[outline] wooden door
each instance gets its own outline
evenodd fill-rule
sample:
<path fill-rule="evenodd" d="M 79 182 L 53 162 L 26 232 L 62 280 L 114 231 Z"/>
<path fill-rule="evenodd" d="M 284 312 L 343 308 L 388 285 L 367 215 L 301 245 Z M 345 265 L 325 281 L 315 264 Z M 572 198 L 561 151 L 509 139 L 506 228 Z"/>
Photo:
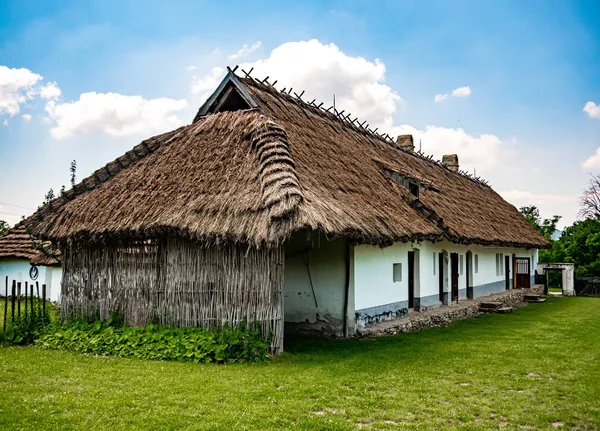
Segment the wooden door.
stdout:
<path fill-rule="evenodd" d="M 457 253 L 451 253 L 450 258 L 451 256 L 451 282 L 452 302 L 458 302 L 459 297 L 458 289 L 459 291 L 458 284 L 459 275 L 458 270 L 458 261 L 459 261 Z"/>
<path fill-rule="evenodd" d="M 505 269 L 505 289 L 508 290 L 510 289 L 510 258 L 507 254 L 507 256 L 505 256 L 505 266 L 504 271 Z"/>
<path fill-rule="evenodd" d="M 516 257 L 516 269 L 515 273 L 516 281 L 516 288 L 520 289 L 523 288 L 530 288 L 530 258 L 522 258 Z"/>
<path fill-rule="evenodd" d="M 471 269 L 472 271 L 472 254 L 470 251 L 466 253 L 466 276 L 467 298 L 472 300 L 474 296 L 473 291 L 473 283 Z"/>
<path fill-rule="evenodd" d="M 415 255 L 414 251 L 409 251 L 408 254 L 408 308 L 414 308 L 414 297 L 415 279 L 414 275 Z"/>
<path fill-rule="evenodd" d="M 443 303 L 444 303 L 444 255 L 443 253 L 439 253 L 438 258 L 438 262 L 439 284 L 439 301 Z"/>

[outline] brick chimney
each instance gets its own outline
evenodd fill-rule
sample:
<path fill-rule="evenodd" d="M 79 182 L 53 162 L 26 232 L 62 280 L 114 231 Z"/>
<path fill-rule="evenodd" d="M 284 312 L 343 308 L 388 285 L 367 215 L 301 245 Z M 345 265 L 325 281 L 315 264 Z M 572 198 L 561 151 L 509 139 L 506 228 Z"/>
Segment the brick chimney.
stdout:
<path fill-rule="evenodd" d="M 459 165 L 458 158 L 457 154 L 451 154 L 449 155 L 443 155 L 442 160 L 442 164 L 449 168 L 451 170 L 455 172 L 459 172 Z"/>
<path fill-rule="evenodd" d="M 405 135 L 400 135 L 397 137 L 396 144 L 399 148 L 404 149 L 402 150 L 413 152 L 415 147 L 414 145 L 413 136 L 409 134 Z"/>

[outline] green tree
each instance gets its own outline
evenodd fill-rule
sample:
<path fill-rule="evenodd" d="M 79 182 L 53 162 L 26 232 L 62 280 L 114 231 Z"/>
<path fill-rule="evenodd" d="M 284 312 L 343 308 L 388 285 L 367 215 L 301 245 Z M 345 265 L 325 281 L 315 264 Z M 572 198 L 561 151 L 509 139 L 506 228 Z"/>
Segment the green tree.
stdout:
<path fill-rule="evenodd" d="M 4 220 L 0 220 L 0 237 L 6 235 L 8 232 L 10 228 L 9 224 L 5 221 Z"/>
<path fill-rule="evenodd" d="M 576 269 L 576 273 L 577 277 L 596 276 L 600 275 L 600 218 L 590 218 L 580 221 L 575 222 L 573 225 L 566 228 L 558 241 L 556 241 L 551 251 L 551 257 L 554 261 L 575 263 Z"/>
<path fill-rule="evenodd" d="M 524 206 L 518 209 L 530 223 L 544 236 L 547 240 L 552 241 L 552 237 L 557 229 L 555 228 L 562 217 L 557 215 L 555 215 L 548 219 L 542 219 L 540 215 L 539 210 L 536 206 Z"/>

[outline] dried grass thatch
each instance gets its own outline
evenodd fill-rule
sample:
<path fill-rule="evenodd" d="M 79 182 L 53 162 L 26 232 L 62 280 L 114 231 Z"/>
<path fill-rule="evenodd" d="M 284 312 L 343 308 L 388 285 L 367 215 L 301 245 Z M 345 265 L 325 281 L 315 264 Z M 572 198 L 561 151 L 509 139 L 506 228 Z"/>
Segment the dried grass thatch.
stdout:
<path fill-rule="evenodd" d="M 0 238 L 0 259 L 25 259 L 30 261 L 33 265 L 59 266 L 60 262 L 55 258 L 39 250 L 34 244 L 23 223 L 19 223 L 12 228 L 8 233 Z M 50 248 L 52 246 L 46 241 L 43 246 Z"/>
<path fill-rule="evenodd" d="M 155 238 L 166 235 L 178 235 L 210 243 L 239 242 L 261 247 L 282 244 L 294 231 L 306 228 L 320 231 L 332 236 L 346 236 L 357 242 L 386 245 L 395 241 L 446 240 L 461 243 L 539 248 L 547 245 L 546 241 L 519 213 L 488 186 L 422 157 L 341 118 L 250 78 L 239 78 L 246 91 L 258 104 L 259 108 L 212 114 L 198 118 L 193 124 L 145 141 L 122 157 L 104 167 L 30 218 L 28 224 L 37 236 L 64 242 L 91 242 L 128 238 Z M 390 178 L 385 169 L 428 187 L 421 187 L 419 199 L 415 198 L 406 187 Z M 406 136 L 401 143 L 413 143 Z"/>

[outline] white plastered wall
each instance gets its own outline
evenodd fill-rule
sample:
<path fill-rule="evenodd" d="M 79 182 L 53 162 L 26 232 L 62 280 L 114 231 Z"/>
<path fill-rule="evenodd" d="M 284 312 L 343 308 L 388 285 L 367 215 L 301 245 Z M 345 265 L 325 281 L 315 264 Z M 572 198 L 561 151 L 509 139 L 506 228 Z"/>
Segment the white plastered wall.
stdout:
<path fill-rule="evenodd" d="M 439 252 L 446 251 L 448 255 L 447 281 L 446 286 L 450 287 L 450 254 L 457 253 L 459 257 L 459 273 L 458 282 L 460 299 L 466 298 L 467 290 L 466 263 L 468 250 L 472 253 L 473 277 L 472 284 L 476 296 L 485 294 L 504 291 L 505 276 L 504 271 L 504 256 L 509 255 L 511 259 L 509 276 L 512 280 L 512 255 L 519 257 L 527 257 L 531 259 L 531 276 L 537 264 L 537 250 L 528 249 L 483 247 L 476 245 L 466 246 L 444 241 L 436 243 L 427 242 L 417 243 L 396 243 L 389 247 L 383 248 L 367 245 L 356 246 L 354 250 L 354 263 L 353 268 L 355 299 L 355 309 L 360 310 L 408 301 L 408 251 L 419 250 L 419 282 L 415 288 L 415 297 L 428 299 L 426 305 L 439 304 Z M 393 267 L 396 262 L 402 264 L 402 281 L 393 282 Z M 496 253 L 502 253 L 500 272 L 496 271 Z M 474 267 L 477 258 L 477 268 Z M 479 285 L 486 287 L 478 289 Z"/>
<path fill-rule="evenodd" d="M 21 282 L 23 295 L 24 294 L 25 282 L 32 283 L 38 282 L 40 290 L 40 296 L 42 293 L 42 284 L 46 284 L 46 298 L 52 301 L 58 301 L 60 300 L 62 269 L 59 267 L 54 267 L 38 266 L 38 276 L 36 280 L 32 280 L 29 273 L 31 266 L 30 261 L 23 259 L 2 259 L 0 262 L 0 295 L 5 296 L 6 279 L 7 275 L 9 281 L 8 294 L 11 294 L 13 280 Z"/>

